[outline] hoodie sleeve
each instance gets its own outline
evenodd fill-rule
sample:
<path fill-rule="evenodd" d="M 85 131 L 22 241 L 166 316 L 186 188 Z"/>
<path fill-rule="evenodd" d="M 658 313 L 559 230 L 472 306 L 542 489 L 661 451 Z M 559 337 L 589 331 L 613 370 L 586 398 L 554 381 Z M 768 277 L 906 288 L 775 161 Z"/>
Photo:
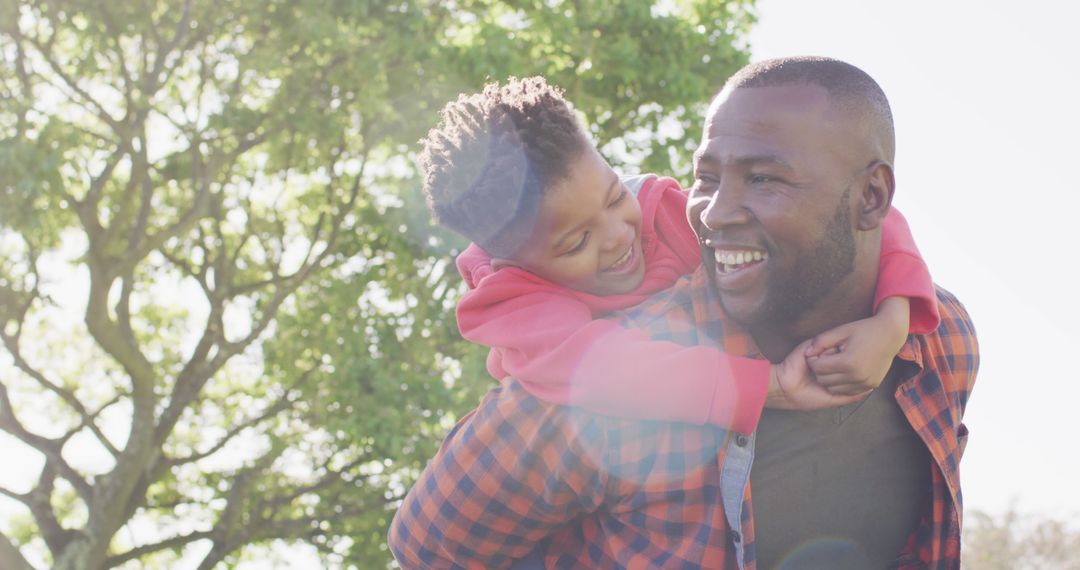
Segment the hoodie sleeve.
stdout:
<path fill-rule="evenodd" d="M 875 312 L 884 299 L 894 296 L 908 297 L 910 301 L 910 334 L 924 334 L 936 330 L 940 321 L 937 298 L 929 271 L 916 246 L 908 224 L 898 210 L 891 208 L 883 222 L 878 282 L 875 294 L 874 307 Z"/>
<path fill-rule="evenodd" d="M 670 342 L 651 340 L 643 329 L 626 328 L 614 320 L 594 319 L 587 304 L 523 271 L 508 267 L 493 274 L 464 296 L 458 306 L 458 324 L 465 339 L 492 347 L 489 370 L 517 378 L 531 394 L 553 403 L 579 406 L 594 412 L 626 418 L 668 420 L 715 425 L 747 434 L 755 430 L 766 396 L 770 364 L 763 360 L 734 357 L 711 347 L 687 347 Z"/>

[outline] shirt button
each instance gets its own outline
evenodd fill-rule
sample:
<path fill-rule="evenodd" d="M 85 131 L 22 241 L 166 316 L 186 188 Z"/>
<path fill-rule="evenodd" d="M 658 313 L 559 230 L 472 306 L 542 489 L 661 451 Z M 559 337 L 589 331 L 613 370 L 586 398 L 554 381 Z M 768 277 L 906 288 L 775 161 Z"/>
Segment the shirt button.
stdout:
<path fill-rule="evenodd" d="M 734 543 L 739 543 L 741 539 L 741 536 L 739 532 L 734 530 L 730 530 L 732 531 L 729 531 L 729 536 L 730 540 Z"/>
<path fill-rule="evenodd" d="M 749 441 L 748 437 L 742 434 L 738 434 L 735 440 L 736 445 L 740 447 L 746 447 Z"/>

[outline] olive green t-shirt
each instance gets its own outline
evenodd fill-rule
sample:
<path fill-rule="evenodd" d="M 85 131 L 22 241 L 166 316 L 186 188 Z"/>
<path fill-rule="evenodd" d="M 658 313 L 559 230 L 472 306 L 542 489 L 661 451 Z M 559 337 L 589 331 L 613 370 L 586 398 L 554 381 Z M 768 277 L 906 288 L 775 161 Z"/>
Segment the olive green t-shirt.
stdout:
<path fill-rule="evenodd" d="M 911 532 L 915 529 L 928 498 L 930 483 L 930 458 L 928 450 L 912 428 L 893 397 L 899 382 L 913 373 L 906 362 L 896 361 L 884 382 L 864 400 L 853 405 L 814 412 L 800 412 L 766 409 L 759 423 L 751 480 L 755 526 L 755 544 L 759 570 L 869 569 L 886 568 L 898 556 Z"/>

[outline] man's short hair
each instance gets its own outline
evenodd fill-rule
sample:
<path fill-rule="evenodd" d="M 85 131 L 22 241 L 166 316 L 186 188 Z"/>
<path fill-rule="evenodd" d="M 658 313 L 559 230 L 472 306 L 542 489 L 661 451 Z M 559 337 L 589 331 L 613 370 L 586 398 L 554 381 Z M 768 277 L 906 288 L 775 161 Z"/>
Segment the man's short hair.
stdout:
<path fill-rule="evenodd" d="M 797 84 L 816 85 L 826 90 L 834 103 L 852 112 L 865 114 L 875 125 L 875 131 L 881 142 L 885 156 L 879 157 L 893 164 L 895 151 L 895 132 L 891 107 L 885 94 L 877 82 L 864 71 L 848 63 L 831 58 L 812 56 L 799 56 L 766 60 L 748 65 L 731 76 L 724 85 L 724 90 Z"/>
<path fill-rule="evenodd" d="M 421 142 L 423 149 L 420 156 L 424 192 L 430 209 L 437 222 L 469 239 L 494 256 L 511 258 L 530 236 L 545 192 L 568 175 L 570 169 L 591 144 L 561 90 L 548 84 L 543 77 L 511 78 L 503 85 L 488 83 L 480 93 L 460 96 L 441 110 L 441 121 Z"/>

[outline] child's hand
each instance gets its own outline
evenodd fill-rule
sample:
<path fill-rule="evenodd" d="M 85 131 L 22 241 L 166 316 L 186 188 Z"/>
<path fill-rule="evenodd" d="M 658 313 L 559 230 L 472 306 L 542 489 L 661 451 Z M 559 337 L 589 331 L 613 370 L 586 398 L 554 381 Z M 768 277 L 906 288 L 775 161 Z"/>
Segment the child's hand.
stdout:
<path fill-rule="evenodd" d="M 851 404 L 861 399 L 869 390 L 847 395 L 836 393 L 832 393 L 814 379 L 805 354 L 811 347 L 812 338 L 797 346 L 782 362 L 772 365 L 765 407 L 779 409 L 809 411 Z"/>
<path fill-rule="evenodd" d="M 831 394 L 842 395 L 858 394 L 875 388 L 883 381 L 891 366 L 893 359 L 907 339 L 909 323 L 909 299 L 902 297 L 890 297 L 882 302 L 877 313 L 872 317 L 843 325 L 825 332 L 812 339 L 806 353 L 808 364 L 818 382 Z"/>

